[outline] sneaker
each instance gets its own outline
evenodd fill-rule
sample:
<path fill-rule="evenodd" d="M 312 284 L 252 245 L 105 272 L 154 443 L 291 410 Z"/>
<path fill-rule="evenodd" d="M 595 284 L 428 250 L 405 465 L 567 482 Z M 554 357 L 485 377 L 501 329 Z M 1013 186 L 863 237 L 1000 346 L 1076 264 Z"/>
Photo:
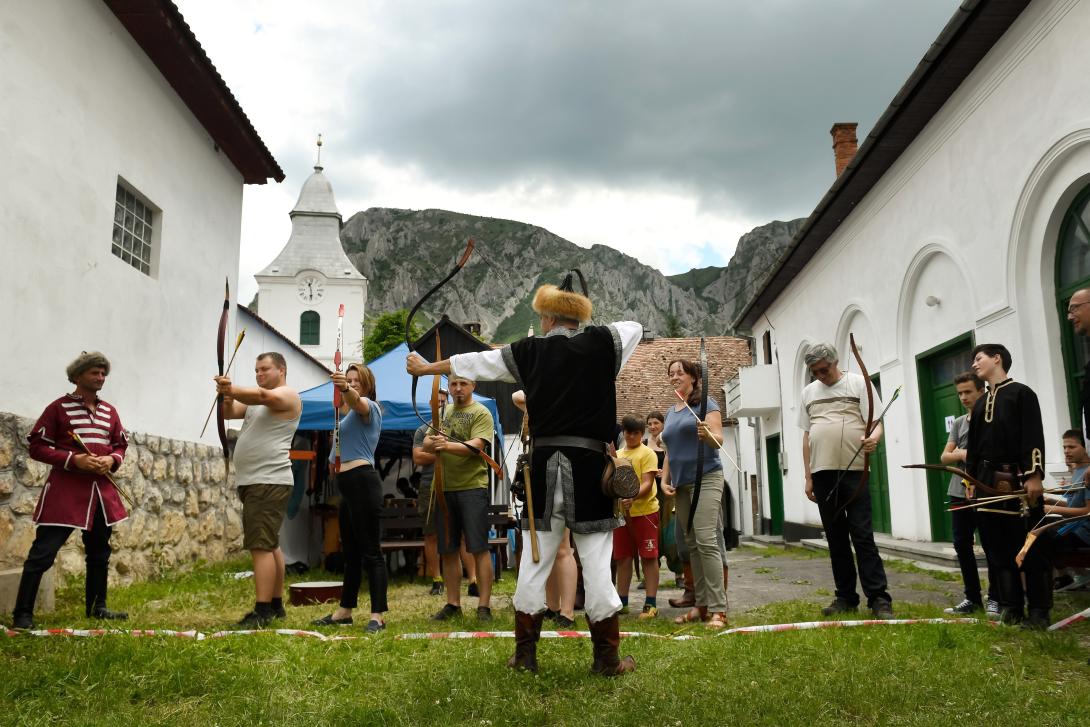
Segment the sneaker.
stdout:
<path fill-rule="evenodd" d="M 638 617 L 639 620 L 646 620 L 655 619 L 658 615 L 658 611 L 657 607 L 645 605 Z"/>
<path fill-rule="evenodd" d="M 981 609 L 982 605 L 981 604 L 964 598 L 960 603 L 952 607 L 945 608 L 943 613 L 955 615 L 969 615 Z"/>
<path fill-rule="evenodd" d="M 36 626 L 33 620 L 32 614 L 18 614 L 13 616 L 13 624 L 12 628 L 17 631 L 32 630 L 36 628 Z"/>
<path fill-rule="evenodd" d="M 1000 607 L 997 601 L 992 599 L 988 599 L 985 604 L 985 609 L 987 620 L 995 621 L 999 620 L 1000 614 Z"/>
<path fill-rule="evenodd" d="M 870 608 L 872 614 L 875 619 L 886 620 L 890 620 L 894 618 L 891 602 L 883 598 L 879 598 L 874 601 Z"/>
<path fill-rule="evenodd" d="M 106 620 L 128 620 L 128 615 L 126 612 L 116 611 L 109 609 L 101 605 L 95 607 L 92 611 L 90 615 L 91 618 Z"/>
<path fill-rule="evenodd" d="M 236 625 L 245 629 L 258 629 L 263 628 L 270 623 L 271 617 L 260 615 L 255 611 L 251 611 L 243 616 L 241 620 Z"/>
<path fill-rule="evenodd" d="M 364 629 L 366 633 L 377 633 L 383 630 L 385 630 L 386 626 L 385 622 L 381 622 L 372 618 Z"/>
<path fill-rule="evenodd" d="M 476 609 L 477 621 L 488 622 L 493 620 L 492 613 L 490 607 L 481 606 Z"/>
<path fill-rule="evenodd" d="M 449 603 L 446 603 L 443 608 L 434 615 L 433 615 L 432 620 L 437 621 L 445 621 L 462 616 L 462 611 L 460 606 L 455 606 Z"/>
<path fill-rule="evenodd" d="M 845 613 L 856 613 L 858 606 L 850 604 L 845 599 L 837 598 L 831 602 L 829 606 L 823 608 L 821 612 L 823 616 L 832 616 Z"/>
<path fill-rule="evenodd" d="M 571 630 L 575 625 L 575 621 L 561 614 L 557 614 L 552 620 L 558 630 Z"/>
<path fill-rule="evenodd" d="M 442 595 L 444 591 L 444 587 L 442 581 L 433 581 L 429 594 L 433 596 Z"/>
<path fill-rule="evenodd" d="M 467 588 L 467 595 L 471 597 L 479 597 L 479 590 L 477 582 L 470 582 Z"/>
<path fill-rule="evenodd" d="M 332 614 L 328 614 L 328 615 L 312 621 L 311 624 L 318 626 L 349 626 L 353 624 L 353 617 L 349 616 L 345 618 L 339 619 L 334 618 Z"/>

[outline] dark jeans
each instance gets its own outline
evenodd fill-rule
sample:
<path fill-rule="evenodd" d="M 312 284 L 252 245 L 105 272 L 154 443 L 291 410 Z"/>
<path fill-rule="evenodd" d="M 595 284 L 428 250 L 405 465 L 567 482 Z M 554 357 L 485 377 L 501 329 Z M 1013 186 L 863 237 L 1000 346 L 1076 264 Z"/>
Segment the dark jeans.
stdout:
<path fill-rule="evenodd" d="M 356 608 L 363 568 L 367 571 L 371 612 L 381 614 L 388 610 L 387 597 L 388 577 L 385 562 L 381 553 L 381 527 L 380 518 L 383 505 L 381 480 L 372 465 L 363 465 L 337 475 L 338 487 L 342 496 L 339 512 L 340 534 L 344 559 L 344 574 L 342 594 L 340 605 L 344 608 Z"/>
<path fill-rule="evenodd" d="M 963 580 L 965 598 L 977 604 L 982 604 L 981 586 L 974 546 L 975 541 L 974 537 L 978 524 L 978 515 L 975 507 L 951 511 L 954 550 L 957 556 Z M 998 602 L 997 579 L 989 568 L 988 585 L 988 598 Z M 969 500 L 951 495 L 951 508 L 967 504 Z"/>
<path fill-rule="evenodd" d="M 1047 548 L 1035 546 L 1029 550 L 1020 571 L 1015 558 L 1025 541 L 1027 525 L 1039 522 L 1044 512 L 1040 499 L 1035 507 L 1030 508 L 1028 521 L 1019 515 L 1020 505 L 1016 502 L 1002 502 L 990 505 L 988 509 L 1009 511 L 1015 514 L 978 512 L 978 521 L 982 543 L 987 557 L 990 577 L 994 574 L 997 585 L 997 600 L 1002 608 L 1022 613 L 1026 602 L 1031 609 L 1048 610 L 1052 607 L 1052 569 L 1045 552 Z M 1023 588 L 1023 573 L 1026 581 Z"/>
<path fill-rule="evenodd" d="M 873 537 L 871 503 L 869 489 L 865 489 L 845 510 L 840 507 L 852 497 L 860 481 L 862 472 L 821 471 L 812 474 L 813 488 L 828 544 L 837 598 L 857 607 L 860 599 L 856 589 L 857 565 L 859 582 L 870 606 L 880 599 L 891 602 L 884 567 Z"/>

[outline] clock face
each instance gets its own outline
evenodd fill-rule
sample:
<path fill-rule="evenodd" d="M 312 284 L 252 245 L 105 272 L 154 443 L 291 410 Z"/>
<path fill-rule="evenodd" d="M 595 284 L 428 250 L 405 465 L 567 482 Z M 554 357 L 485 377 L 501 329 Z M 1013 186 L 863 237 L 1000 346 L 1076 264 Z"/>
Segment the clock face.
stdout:
<path fill-rule="evenodd" d="M 323 282 L 317 277 L 313 276 L 307 276 L 300 281 L 297 292 L 299 299 L 305 303 L 315 303 L 320 302 L 324 294 Z"/>

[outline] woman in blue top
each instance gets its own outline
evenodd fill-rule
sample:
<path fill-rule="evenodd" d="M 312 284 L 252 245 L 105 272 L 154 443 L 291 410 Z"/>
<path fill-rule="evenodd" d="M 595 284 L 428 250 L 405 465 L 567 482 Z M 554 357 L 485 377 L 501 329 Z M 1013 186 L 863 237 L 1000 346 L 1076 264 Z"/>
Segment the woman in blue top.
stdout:
<path fill-rule="evenodd" d="M 333 383 L 342 393 L 342 407 L 338 413 L 340 417 L 341 467 L 336 479 L 341 495 L 339 521 L 344 563 L 343 588 L 339 608 L 331 614 L 315 621 L 315 625 L 352 625 L 352 612 L 356 607 L 363 567 L 367 570 L 371 611 L 366 631 L 372 633 L 385 629 L 384 614 L 387 610 L 387 589 L 388 577 L 380 546 L 381 541 L 380 518 L 383 502 L 381 479 L 374 467 L 374 451 L 380 436 L 382 412 L 377 402 L 376 382 L 372 373 L 364 364 L 348 364 L 345 373 L 335 373 L 331 376 Z M 332 466 L 336 452 L 331 452 L 329 460 Z"/>
<path fill-rule="evenodd" d="M 676 620 L 677 624 L 704 619 L 708 628 L 721 629 L 726 625 L 726 594 L 723 576 L 723 561 L 717 537 L 724 487 L 724 480 L 716 443 L 722 440 L 722 417 L 717 403 L 709 397 L 706 417 L 698 431 L 697 420 L 680 401 L 668 410 L 660 438 L 665 445 L 666 457 L 662 472 L 662 490 L 667 495 L 676 494 L 676 523 L 688 546 L 696 596 L 694 608 Z M 666 369 L 672 386 L 695 410 L 701 402 L 701 374 L 699 365 L 689 360 L 673 360 Z M 698 476 L 696 465 L 698 446 L 703 446 L 703 466 L 700 475 L 700 493 L 691 531 L 688 526 L 694 486 Z"/>

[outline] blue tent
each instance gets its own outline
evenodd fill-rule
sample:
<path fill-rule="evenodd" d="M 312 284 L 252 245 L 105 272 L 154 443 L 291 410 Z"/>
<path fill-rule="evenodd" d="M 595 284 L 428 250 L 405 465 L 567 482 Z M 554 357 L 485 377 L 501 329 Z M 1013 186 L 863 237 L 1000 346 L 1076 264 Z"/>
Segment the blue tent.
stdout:
<path fill-rule="evenodd" d="M 403 343 L 367 365 L 375 377 L 379 400 L 383 410 L 382 431 L 414 431 L 422 424 L 413 411 L 411 400 L 411 386 L 412 378 L 405 370 L 405 359 L 409 351 L 407 345 Z M 300 392 L 304 408 L 298 429 L 328 431 L 333 430 L 333 410 L 332 406 L 333 386 L 330 381 L 316 387 Z M 430 378 L 425 378 L 418 384 L 417 403 L 420 412 L 426 419 L 430 417 L 428 405 L 430 394 Z M 474 394 L 474 400 L 478 401 L 491 411 L 499 441 L 503 443 L 503 433 L 495 400 Z"/>

